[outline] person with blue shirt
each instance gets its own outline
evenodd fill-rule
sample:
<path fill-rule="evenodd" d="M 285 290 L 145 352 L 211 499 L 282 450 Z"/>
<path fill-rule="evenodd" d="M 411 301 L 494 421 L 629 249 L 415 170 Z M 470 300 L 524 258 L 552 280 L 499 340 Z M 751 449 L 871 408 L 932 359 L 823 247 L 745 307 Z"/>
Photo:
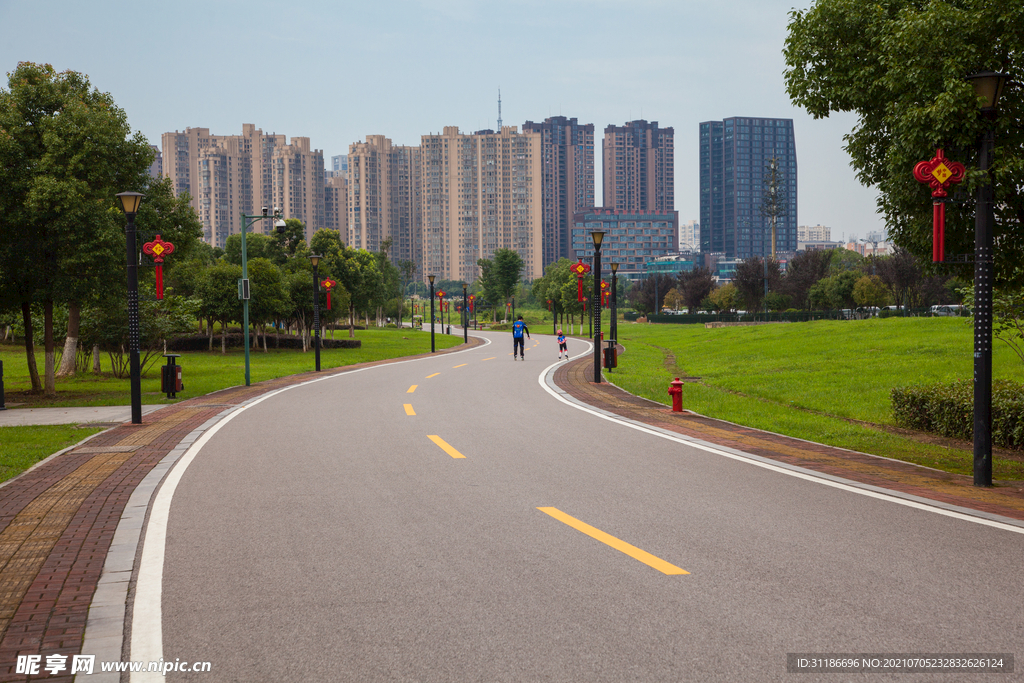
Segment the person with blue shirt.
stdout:
<path fill-rule="evenodd" d="M 566 339 L 561 329 L 557 330 L 557 340 L 559 347 L 559 358 L 561 361 L 563 352 L 564 352 L 566 360 L 568 360 L 569 356 L 567 349 Z"/>
<path fill-rule="evenodd" d="M 516 321 L 513 325 L 514 359 L 515 360 L 519 357 L 525 360 L 524 332 L 527 337 L 530 337 L 528 328 L 523 321 L 523 316 L 519 315 Z"/>

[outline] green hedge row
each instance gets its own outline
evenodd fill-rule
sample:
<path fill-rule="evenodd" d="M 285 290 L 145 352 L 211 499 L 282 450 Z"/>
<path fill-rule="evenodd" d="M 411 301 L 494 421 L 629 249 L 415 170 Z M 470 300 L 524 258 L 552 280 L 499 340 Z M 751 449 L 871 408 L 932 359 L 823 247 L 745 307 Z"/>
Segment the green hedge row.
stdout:
<path fill-rule="evenodd" d="M 892 408 L 896 424 L 902 427 L 935 433 L 944 436 L 969 440 L 973 439 L 973 380 L 961 380 L 950 384 L 939 384 L 927 386 L 893 388 L 891 392 Z M 1009 448 L 1024 448 L 1024 384 L 1006 380 L 994 380 L 992 390 L 992 444 Z"/>

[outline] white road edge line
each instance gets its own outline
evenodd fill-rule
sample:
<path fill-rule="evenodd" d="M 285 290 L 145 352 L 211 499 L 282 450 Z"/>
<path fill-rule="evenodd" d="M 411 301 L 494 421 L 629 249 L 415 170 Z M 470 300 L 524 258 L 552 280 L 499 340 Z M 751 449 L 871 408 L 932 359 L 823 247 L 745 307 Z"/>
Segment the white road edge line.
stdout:
<path fill-rule="evenodd" d="M 313 379 L 277 390 L 251 400 L 226 415 L 197 439 L 174 465 L 153 497 L 143 539 L 143 548 L 139 563 L 135 594 L 132 603 L 130 654 L 131 661 L 155 662 L 163 659 L 162 628 L 162 585 L 167 527 L 170 506 L 177 486 L 187 468 L 205 444 L 225 425 L 247 409 L 283 392 L 317 382 L 335 379 L 383 366 L 378 365 Z M 161 672 L 131 672 L 130 683 L 166 680 Z M 491 339 L 474 335 L 484 340 L 484 345 L 443 355 L 448 356 L 479 350 L 491 344 Z M 389 366 L 431 360 L 440 356 L 429 356 L 385 364 Z"/>
<path fill-rule="evenodd" d="M 598 417 L 633 429 L 711 453 L 783 474 L 869 497 L 894 503 L 917 509 L 1024 535 L 1024 528 L 1010 524 L 923 503 L 875 490 L 871 490 L 851 483 L 835 480 L 795 466 L 782 467 L 765 461 L 758 456 L 723 450 L 709 443 L 690 438 L 684 438 L 647 426 L 642 426 L 626 419 L 603 412 L 566 398 L 549 384 L 549 379 L 553 372 L 564 360 L 549 366 L 540 373 L 538 381 L 542 388 L 555 398 L 569 406 Z M 592 354 L 592 342 L 589 346 Z"/>

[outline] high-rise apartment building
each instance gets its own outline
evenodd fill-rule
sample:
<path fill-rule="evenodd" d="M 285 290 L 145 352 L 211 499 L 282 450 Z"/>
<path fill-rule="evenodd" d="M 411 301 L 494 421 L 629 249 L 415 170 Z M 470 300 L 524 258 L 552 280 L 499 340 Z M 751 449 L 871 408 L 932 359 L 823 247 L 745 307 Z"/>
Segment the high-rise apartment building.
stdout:
<path fill-rule="evenodd" d="M 679 226 L 679 240 L 678 249 L 682 252 L 695 252 L 700 251 L 700 225 L 698 221 L 693 220 Z"/>
<path fill-rule="evenodd" d="M 348 214 L 346 243 L 350 246 L 377 252 L 388 238 L 392 241 L 388 256 L 394 264 L 403 261 L 422 263 L 420 187 L 420 147 L 393 145 L 391 140 L 381 135 L 369 135 L 365 141 L 351 144 L 347 158 L 348 190 Z"/>
<path fill-rule="evenodd" d="M 792 119 L 780 119 L 736 117 L 699 123 L 699 167 L 701 252 L 722 252 L 729 258 L 743 259 L 772 254 L 770 219 L 763 215 L 766 174 L 769 162 L 774 158 L 778 160 L 779 194 L 782 198 L 783 214 L 777 218 L 775 252 L 791 252 L 797 250 L 797 163 Z"/>
<path fill-rule="evenodd" d="M 154 160 L 150 166 L 148 174 L 151 178 L 158 179 L 163 178 L 163 171 L 162 154 L 160 148 L 154 145 L 148 145 L 154 153 Z"/>
<path fill-rule="evenodd" d="M 831 232 L 830 227 L 819 225 L 812 226 L 798 226 L 797 233 L 798 242 L 805 242 L 809 241 L 820 242 L 826 242 L 831 240 Z"/>
<path fill-rule="evenodd" d="M 346 178 L 340 175 L 325 177 L 324 197 L 325 227 L 339 232 L 342 241 L 347 242 L 348 208 L 348 190 Z"/>
<path fill-rule="evenodd" d="M 542 123 L 526 122 L 523 126 L 523 133 L 537 133 L 541 135 L 542 227 L 542 267 L 572 255 L 570 232 L 575 214 L 578 210 L 595 205 L 594 173 L 594 124 L 578 124 L 577 118 L 549 117 Z"/>
<path fill-rule="evenodd" d="M 603 203 L 605 208 L 621 212 L 674 211 L 674 131 L 671 127 L 661 128 L 656 121 L 635 120 L 622 126 L 609 125 L 604 131 L 603 156 Z"/>
<path fill-rule="evenodd" d="M 304 223 L 307 243 L 317 230 L 326 227 L 324 203 L 325 199 L 324 182 L 324 162 L 322 150 L 313 150 L 310 146 L 310 139 L 305 137 L 293 137 L 290 144 L 276 147 L 272 154 L 272 176 L 273 182 L 272 205 L 281 209 L 284 217 L 300 220 Z"/>
<path fill-rule="evenodd" d="M 186 128 L 184 132 L 163 133 L 164 175 L 172 179 L 176 196 L 187 191 L 204 229 L 204 241 L 214 246 L 223 247 L 228 236 L 240 230 L 240 214 L 256 215 L 264 208 L 280 207 L 285 218 L 298 218 L 306 224 L 307 238 L 324 225 L 323 155 L 321 150 L 309 150 L 309 138 L 294 138 L 289 146 L 284 135 L 265 134 L 252 124 L 243 124 L 241 135 L 220 136 L 211 134 L 207 128 Z M 269 234 L 273 227 L 270 221 L 260 221 L 253 226 L 254 230 Z"/>
<path fill-rule="evenodd" d="M 479 275 L 478 259 L 491 257 L 498 248 L 515 250 L 524 261 L 524 278 L 531 279 L 543 276 L 542 197 L 541 160 L 542 135 L 536 132 L 519 133 L 516 126 L 503 126 L 499 132 L 487 130 L 463 135 L 457 127 L 445 127 L 443 133 L 421 136 L 423 251 L 422 276 L 433 274 L 443 279 L 474 281 Z"/>
<path fill-rule="evenodd" d="M 334 177 L 338 176 L 347 177 L 348 165 L 348 159 L 347 155 L 335 155 L 331 157 L 331 167 L 329 170 L 331 175 L 327 177 Z"/>

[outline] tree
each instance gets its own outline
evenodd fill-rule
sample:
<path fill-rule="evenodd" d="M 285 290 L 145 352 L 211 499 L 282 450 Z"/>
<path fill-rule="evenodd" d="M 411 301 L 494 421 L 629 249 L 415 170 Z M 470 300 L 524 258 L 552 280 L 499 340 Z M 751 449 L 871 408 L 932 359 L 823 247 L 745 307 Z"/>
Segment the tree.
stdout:
<path fill-rule="evenodd" d="M 0 92 L 0 217 L 0 310 L 22 309 L 25 326 L 26 355 L 34 391 L 44 390 L 47 395 L 55 395 L 53 305 L 88 299 L 89 294 L 124 278 L 123 217 L 114 209 L 116 192 L 145 189 L 145 177 L 153 155 L 143 135 L 132 135 L 125 113 L 116 106 L 111 96 L 93 89 L 85 75 L 70 71 L 57 73 L 52 66 L 21 62 L 9 76 L 9 89 Z M 44 310 L 45 388 L 40 385 L 33 350 L 31 302 L 40 301 Z"/>
<path fill-rule="evenodd" d="M 262 328 L 264 352 L 267 352 L 266 331 L 267 325 L 286 316 L 290 306 L 281 271 L 272 261 L 266 258 L 257 258 L 248 262 L 248 267 L 251 291 L 250 308 L 250 321 L 254 326 Z"/>
<path fill-rule="evenodd" d="M 826 277 L 828 273 L 832 256 L 830 252 L 821 250 L 799 252 L 789 261 L 785 275 L 781 283 L 781 291 L 789 296 L 793 307 L 808 310 L 811 306 L 809 293 L 814 284 Z"/>
<path fill-rule="evenodd" d="M 714 275 L 709 268 L 699 266 L 690 271 L 679 273 L 678 278 L 680 290 L 689 313 L 694 313 L 701 309 L 702 303 L 711 293 L 715 287 Z"/>
<path fill-rule="evenodd" d="M 641 312 L 650 312 L 656 314 L 660 311 L 665 297 L 677 282 L 676 278 L 662 273 L 636 282 L 630 291 L 629 298 L 634 308 Z"/>
<path fill-rule="evenodd" d="M 204 275 L 197 288 L 197 293 L 201 301 L 200 314 L 212 321 L 221 322 L 222 342 L 222 353 L 226 353 L 227 343 L 228 323 L 240 320 L 242 307 L 238 298 L 237 283 L 242 274 L 240 266 L 228 263 L 220 263 L 204 270 Z M 212 347 L 213 326 L 210 324 L 210 342 Z"/>
<path fill-rule="evenodd" d="M 735 272 L 733 282 L 747 311 L 753 312 L 761 309 L 765 293 L 765 261 L 760 257 L 752 257 L 738 264 Z M 779 261 L 769 260 L 767 266 L 767 277 L 769 291 L 775 291 L 778 287 L 782 276 Z"/>
<path fill-rule="evenodd" d="M 835 112 L 854 112 L 859 123 L 844 139 L 861 183 L 879 188 L 879 209 L 885 216 L 891 241 L 923 259 L 929 259 L 932 249 L 932 202 L 929 189 L 916 181 L 911 172 L 915 162 L 932 158 L 937 147 L 969 169 L 957 202 L 946 203 L 946 250 L 948 254 L 973 253 L 975 189 L 991 178 L 995 197 L 996 283 L 1024 283 L 1024 210 L 1024 89 L 1005 88 L 993 126 L 996 146 L 990 173 L 978 171 L 977 139 L 990 123 L 979 116 L 979 99 L 963 77 L 979 71 L 996 71 L 1018 76 L 1024 67 L 1024 10 L 1019 3 L 1006 0 L 947 0 L 940 2 L 893 0 L 880 4 L 848 0 L 817 0 L 808 10 L 792 12 L 785 49 L 787 89 L 792 100 L 818 119 Z M 969 276 L 969 265 L 960 274 Z"/>
<path fill-rule="evenodd" d="M 891 256 L 880 259 L 877 264 L 878 274 L 884 284 L 889 290 L 895 304 L 910 307 L 913 289 L 917 286 L 921 279 L 921 272 L 916 258 L 907 249 L 897 248 Z"/>
<path fill-rule="evenodd" d="M 283 257 L 294 257 L 300 244 L 305 243 L 305 226 L 302 221 L 293 218 L 285 219 L 285 231 L 279 232 L 275 229 L 273 233 L 272 238 L 280 251 Z"/>
<path fill-rule="evenodd" d="M 175 198 L 170 178 L 156 179 L 148 178 L 143 192 L 146 196 L 139 208 L 136 221 L 140 245 L 160 235 L 162 239 L 175 245 L 173 256 L 167 260 L 168 270 L 180 261 L 188 262 L 195 252 L 208 253 L 210 247 L 201 241 L 202 225 L 191 206 L 187 193 Z M 55 376 L 66 377 L 74 374 L 80 323 L 80 313 L 83 303 L 94 303 L 99 299 L 116 297 L 120 305 L 124 307 L 127 286 L 126 277 L 121 277 L 113 291 L 108 282 L 84 292 L 85 302 L 81 298 L 68 300 L 68 323 L 61 367 Z M 154 277 L 152 268 L 142 267 L 139 274 L 142 284 L 148 284 Z M 143 256 L 142 266 L 149 265 L 149 257 Z M 123 264 L 124 255 L 119 255 L 117 260 Z M 178 292 L 188 296 L 191 292 Z"/>
<path fill-rule="evenodd" d="M 888 300 L 888 293 L 883 282 L 879 276 L 863 275 L 855 282 L 853 292 L 853 299 L 859 306 L 878 307 L 885 306 Z"/>
<path fill-rule="evenodd" d="M 519 282 L 521 274 L 525 264 L 518 253 L 509 249 L 499 249 L 494 252 L 492 259 L 479 259 L 478 264 L 483 272 L 480 279 L 485 298 L 489 301 L 495 303 L 507 301 L 513 294 L 515 287 Z"/>
<path fill-rule="evenodd" d="M 709 298 L 716 311 L 721 312 L 728 312 L 734 309 L 739 298 L 739 293 L 737 287 L 731 283 L 727 283 L 710 293 Z"/>

